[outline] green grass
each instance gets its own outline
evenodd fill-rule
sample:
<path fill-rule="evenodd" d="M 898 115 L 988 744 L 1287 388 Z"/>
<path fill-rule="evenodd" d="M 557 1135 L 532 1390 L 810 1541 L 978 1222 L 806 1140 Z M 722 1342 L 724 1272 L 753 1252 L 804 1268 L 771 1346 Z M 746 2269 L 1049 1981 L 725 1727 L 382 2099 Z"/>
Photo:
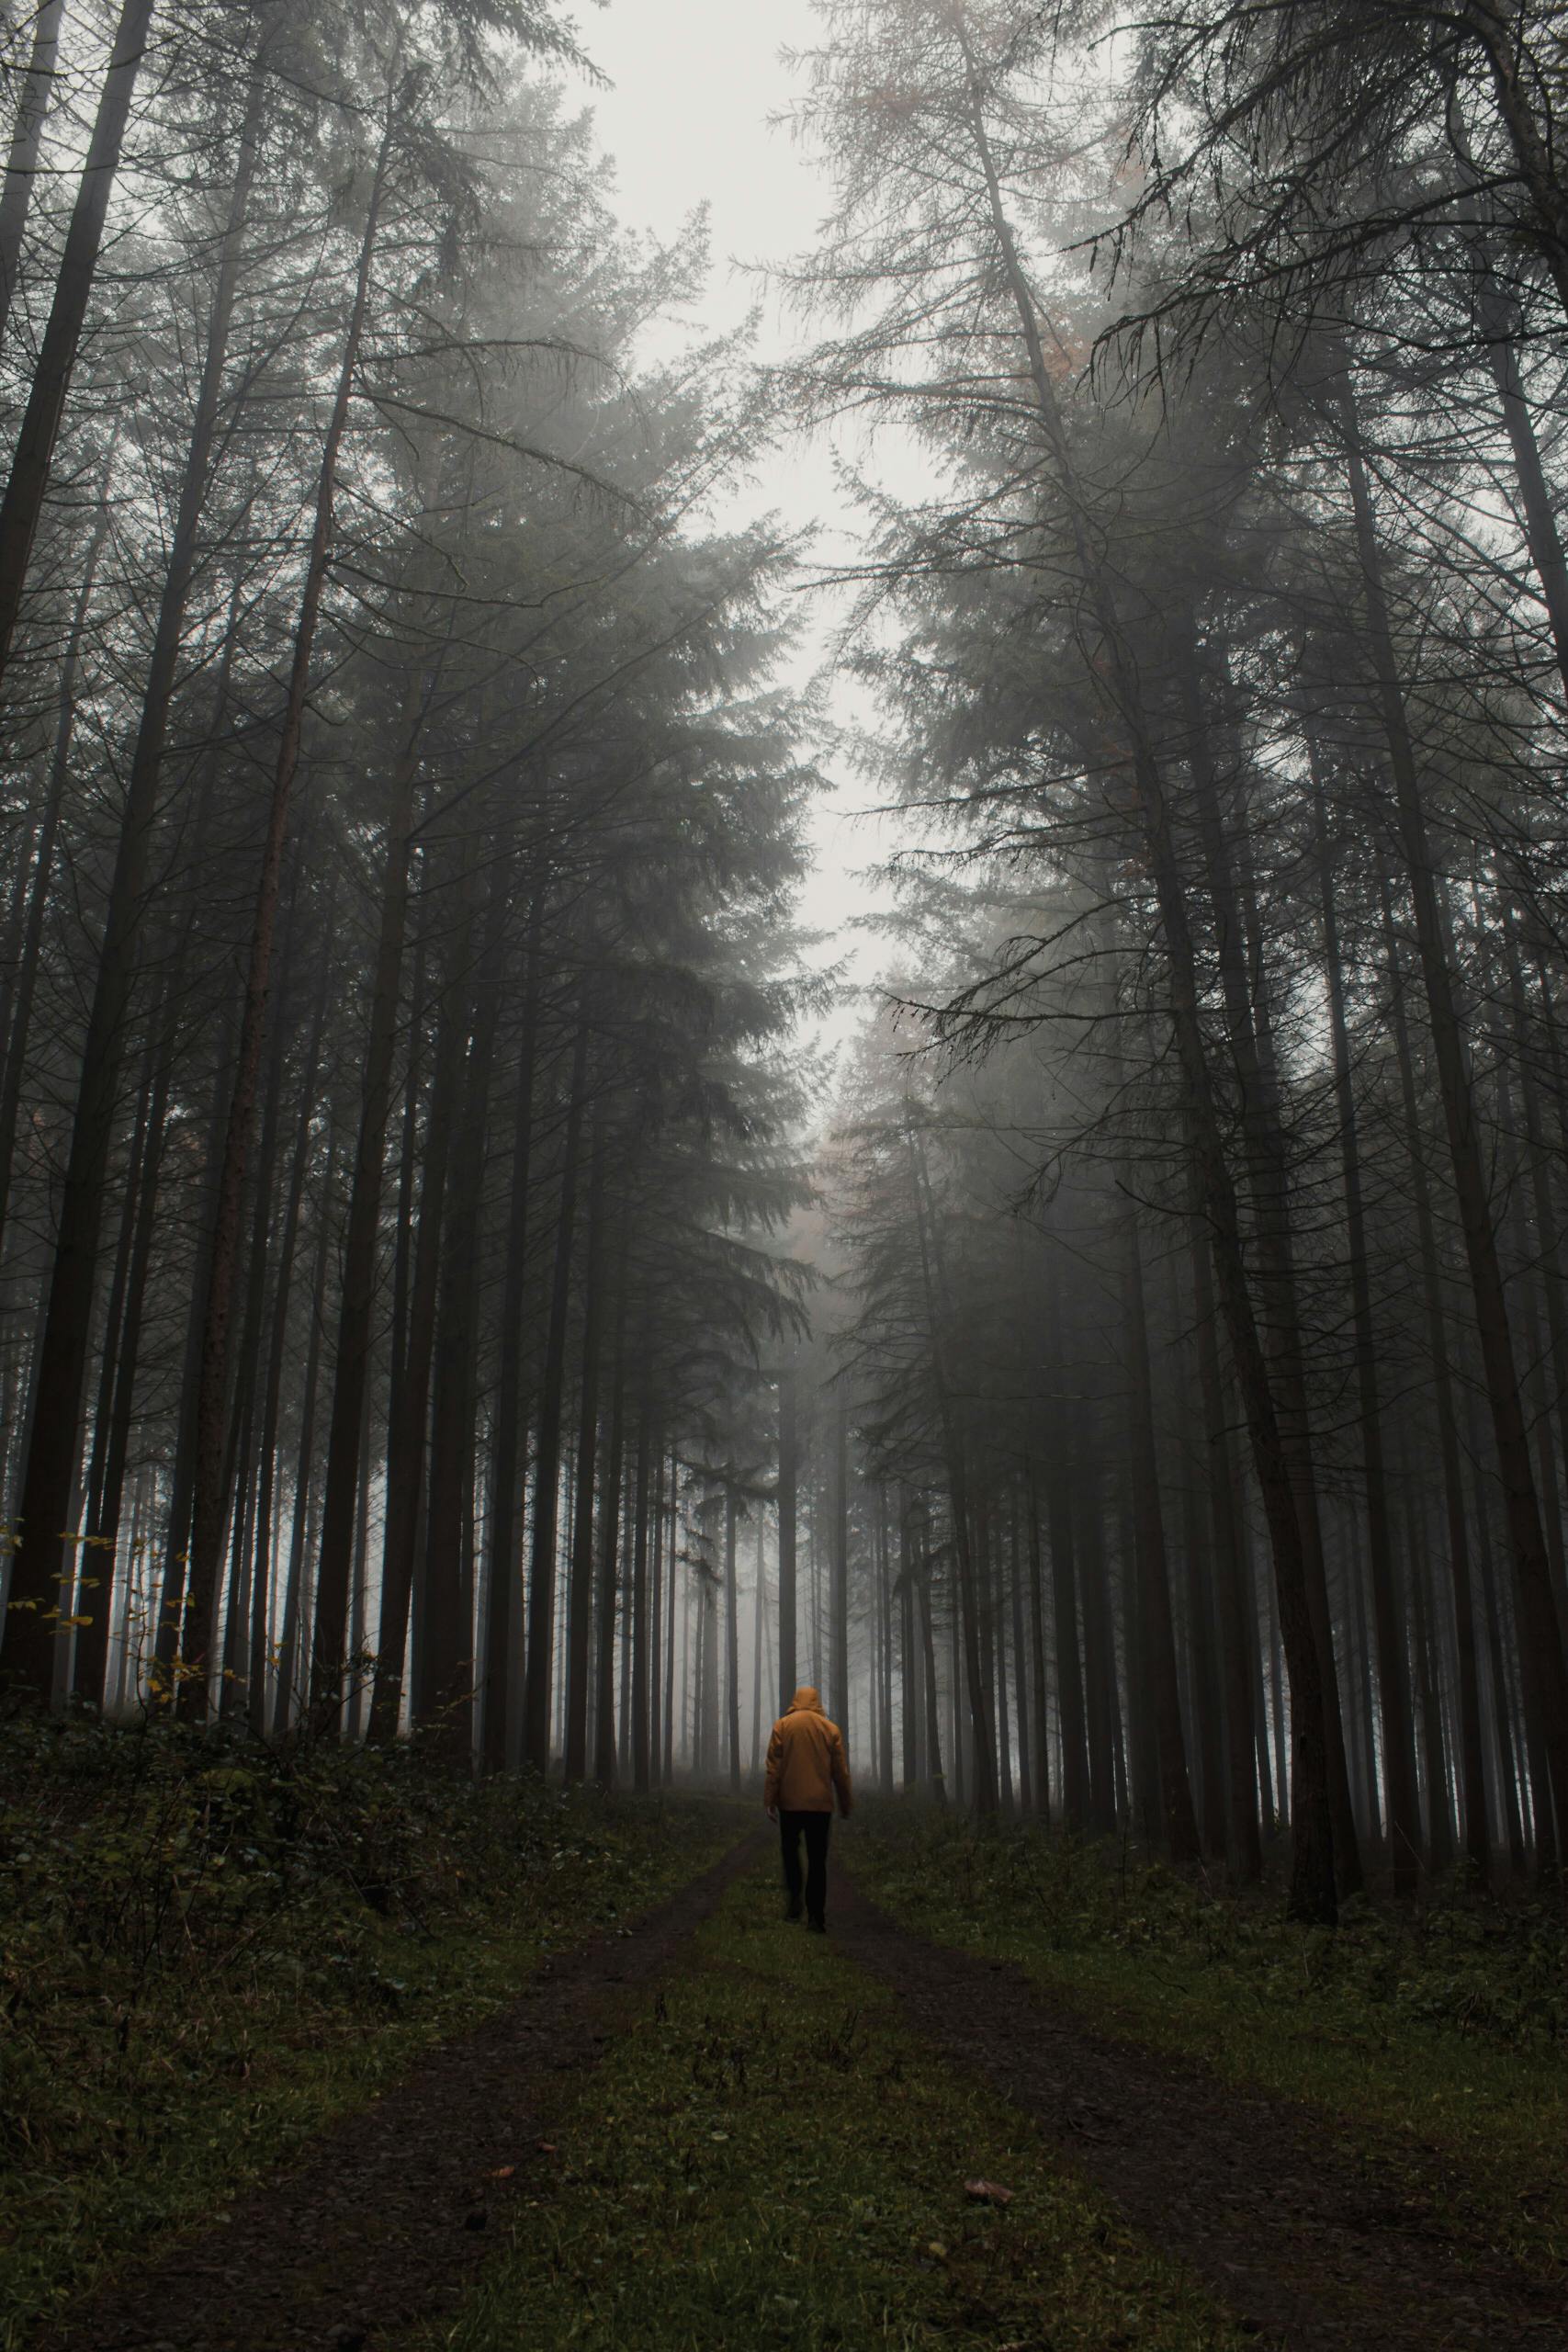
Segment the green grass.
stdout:
<path fill-rule="evenodd" d="M 1405 1914 L 1362 1901 L 1349 1906 L 1337 1934 L 1287 1925 L 1276 1894 L 1236 1898 L 1111 1849 L 1084 1849 L 1036 1828 L 1002 1828 L 982 1835 L 964 1820 L 914 1808 L 871 1808 L 853 1852 L 858 1879 L 891 1913 L 932 1939 L 1020 1963 L 1042 1986 L 1102 2029 L 1205 2063 L 1224 2081 L 1260 2087 L 1318 2109 L 1349 2144 L 1404 2175 L 1413 2210 L 1500 2246 L 1527 2266 L 1552 2276 L 1568 2261 L 1568 1982 L 1561 1910 L 1546 1904 L 1504 1903 L 1456 1890 Z"/>
<path fill-rule="evenodd" d="M 502 2252 L 457 2316 L 416 2339 L 423 2352 L 513 2352 L 519 2343 L 595 2352 L 818 2352 L 818 2347 L 1086 2352 L 1135 2342 L 1145 2352 L 1225 2352 L 1246 2341 L 1175 2266 L 1161 2260 L 1045 2148 L 1026 2118 L 950 2072 L 897 2024 L 890 1997 L 832 1946 L 782 1922 L 771 1875 L 760 1871 L 734 1886 L 672 1978 L 613 2047 L 553 2139 L 557 2155 L 531 2167 Z M 1015 2192 L 1005 2209 L 971 2199 L 964 2184 L 978 2177 Z"/>
<path fill-rule="evenodd" d="M 720 1800 L 616 1803 L 509 1781 L 476 1788 L 404 1748 L 373 1754 L 333 1747 L 287 1755 L 169 1726 L 141 1732 L 17 1723 L 0 1728 L 0 2343 L 12 2352 L 39 2319 L 161 2233 L 202 2215 L 515 1991 L 545 1953 L 642 1912 L 732 1843 L 745 1823 Z"/>

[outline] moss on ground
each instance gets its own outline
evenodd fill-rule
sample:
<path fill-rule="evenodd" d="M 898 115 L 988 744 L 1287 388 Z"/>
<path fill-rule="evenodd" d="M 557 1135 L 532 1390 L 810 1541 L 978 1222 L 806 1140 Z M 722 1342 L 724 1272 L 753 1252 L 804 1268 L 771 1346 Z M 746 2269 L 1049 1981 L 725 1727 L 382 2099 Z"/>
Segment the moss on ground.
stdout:
<path fill-rule="evenodd" d="M 0 2346 L 12 2352 L 41 2317 L 161 2233 L 211 2211 L 321 2128 L 512 1996 L 545 1953 L 642 1913 L 732 1844 L 742 1824 L 735 1807 L 716 1799 L 618 1803 L 515 1781 L 475 1786 L 410 1748 L 267 1750 L 240 1739 L 161 1726 L 142 1731 L 20 1722 L 0 1727 Z"/>
<path fill-rule="evenodd" d="M 755 2352 L 986 2347 L 987 2352 L 1089 2352 L 1134 2342 L 1146 2352 L 1227 2352 L 1247 2341 L 1176 2266 L 1155 2255 L 1077 2175 L 1058 2165 L 1027 2119 L 942 2065 L 897 2023 L 891 1998 L 832 1945 L 782 1922 L 771 1875 L 760 1871 L 737 1884 L 694 1940 L 689 1960 L 611 2049 L 513 2209 L 508 2242 L 457 2317 L 416 2339 L 423 2352 L 512 2352 L 520 2342 L 593 2352 L 705 2352 L 729 2345 Z M 967 2180 L 989 2180 L 1013 2192 L 1005 2207 L 971 2199 Z"/>
<path fill-rule="evenodd" d="M 1406 1911 L 1358 1900 L 1336 1934 L 1288 1925 L 1274 1893 L 1238 1897 L 1109 1845 L 1088 1849 L 1031 1826 L 977 1831 L 972 1822 L 923 1807 L 870 1807 L 852 1856 L 858 1880 L 893 1916 L 929 1939 L 1019 1963 L 1043 1988 L 1099 2027 L 1204 2063 L 1223 2079 L 1301 2101 L 1322 2112 L 1348 2143 L 1404 2173 L 1412 2216 L 1454 2225 L 1554 2277 L 1568 2261 L 1568 1962 L 1561 1908 L 1554 1902 L 1501 1901 L 1456 1885 Z"/>

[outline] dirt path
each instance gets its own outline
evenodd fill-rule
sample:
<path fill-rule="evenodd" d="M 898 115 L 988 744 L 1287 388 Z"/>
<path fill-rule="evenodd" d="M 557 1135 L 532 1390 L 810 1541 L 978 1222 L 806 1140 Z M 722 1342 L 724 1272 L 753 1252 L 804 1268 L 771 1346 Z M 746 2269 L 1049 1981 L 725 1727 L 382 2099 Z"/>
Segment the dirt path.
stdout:
<path fill-rule="evenodd" d="M 897 1927 L 839 1872 L 835 1872 L 833 1932 L 839 1945 L 896 1992 L 908 2021 L 956 2066 L 984 2079 L 1029 2112 L 1156 2245 L 1186 2262 L 1235 2316 L 1291 2352 L 1568 2352 L 1568 2315 L 1562 2293 L 1523 2276 L 1484 2246 L 1447 2236 L 1409 2209 L 1405 2183 L 1357 2160 L 1309 2112 L 1262 2094 L 1249 2095 L 1155 2052 L 1100 2036 L 1050 2003 L 1016 1968 L 931 1945 Z"/>
<path fill-rule="evenodd" d="M 538 2151 L 563 2079 L 592 2065 L 614 2028 L 758 1851 L 753 1836 L 630 1930 L 597 1939 L 545 1965 L 513 2003 L 468 2034 L 434 2051 L 397 2087 L 327 2129 L 300 2165 L 257 2185 L 211 2226 L 162 2245 L 155 2262 L 116 2279 L 66 2314 L 39 2340 L 39 2352 L 358 2352 L 463 2292 L 487 2249 L 491 2214 L 548 2155 Z"/>

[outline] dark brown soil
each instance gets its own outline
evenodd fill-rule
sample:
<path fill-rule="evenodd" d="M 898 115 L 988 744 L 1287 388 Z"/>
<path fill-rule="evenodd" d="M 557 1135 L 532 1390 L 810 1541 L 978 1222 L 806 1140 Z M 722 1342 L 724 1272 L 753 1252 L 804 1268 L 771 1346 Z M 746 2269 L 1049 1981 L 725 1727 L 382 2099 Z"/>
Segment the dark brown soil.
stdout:
<path fill-rule="evenodd" d="M 757 1849 L 751 1838 L 632 1929 L 598 1939 L 544 1966 L 516 2002 L 465 2037 L 436 2049 L 397 2087 L 328 2129 L 299 2166 L 257 2186 L 208 2228 L 160 2246 L 155 2263 L 115 2280 L 72 2312 L 43 2338 L 39 2352 L 355 2352 L 457 2299 L 485 2255 L 497 2209 L 552 2156 L 539 2146 L 566 2085 L 592 2064 L 644 1986 L 660 1973 Z"/>
<path fill-rule="evenodd" d="M 1433 2216 L 1445 2200 L 1389 2161 L 1359 2158 L 1306 2111 L 1267 2095 L 1243 2093 L 1193 2066 L 1097 2033 L 1050 2003 L 1016 1968 L 930 1944 L 898 1928 L 837 1874 L 834 1939 L 897 1993 L 908 2022 L 965 2075 L 982 2077 L 1030 2114 L 1153 2244 L 1189 2266 L 1247 2327 L 1294 2352 L 1568 2352 L 1568 2295 L 1521 2273 L 1487 2246 L 1450 2233 Z"/>

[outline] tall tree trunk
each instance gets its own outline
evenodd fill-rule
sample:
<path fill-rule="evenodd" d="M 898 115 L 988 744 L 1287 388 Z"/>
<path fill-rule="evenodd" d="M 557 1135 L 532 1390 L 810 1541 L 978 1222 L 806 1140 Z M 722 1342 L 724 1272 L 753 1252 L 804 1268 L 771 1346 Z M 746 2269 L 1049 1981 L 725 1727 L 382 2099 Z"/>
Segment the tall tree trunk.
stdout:
<path fill-rule="evenodd" d="M 850 1517 L 850 1483 L 847 1394 L 840 1387 L 834 1419 L 831 1546 L 829 1560 L 829 1708 L 841 1728 L 847 1744 L 851 1736 L 851 1708 L 848 1611 Z"/>
<path fill-rule="evenodd" d="M 416 1686 L 421 1660 L 411 1618 L 416 1565 L 423 1530 L 429 1408 L 452 1146 L 466 1069 L 465 1045 L 471 1004 L 470 921 L 466 899 L 449 947 L 433 1065 L 404 1351 L 389 1400 L 387 1448 L 386 1532 L 370 1727 L 373 1738 L 389 1741 L 398 1730 L 405 1689 L 404 1651 L 410 1651 L 408 1685 Z M 330 1676 L 324 1685 L 323 1706 L 333 1705 Z"/>
<path fill-rule="evenodd" d="M 261 71 L 259 62 L 240 145 L 189 445 L 125 799 L 82 1058 L 35 1384 L 36 1407 L 19 1510 L 25 1543 L 13 1567 L 13 1601 L 52 1589 L 61 1566 L 59 1531 L 64 1528 L 78 1443 L 94 1283 L 126 1032 L 136 970 L 138 934 L 147 896 L 161 772 L 202 513 L 210 478 L 229 336 L 261 118 Z M 6 1646 L 6 1677 L 41 1692 L 48 1662 L 37 1648 L 37 1619 L 14 1616 Z M 141 42 L 110 74 L 128 107 Z M 4 552 L 0 548 L 0 669 L 10 636 L 4 621 Z M 121 25 L 138 12 L 144 31 L 152 0 L 133 11 L 128 0 Z M 106 203 L 113 163 L 98 173 Z"/>
<path fill-rule="evenodd" d="M 1560 675 L 1568 691 L 1568 567 L 1557 526 L 1554 503 L 1542 462 L 1518 363 L 1517 342 L 1521 325 L 1517 306 L 1504 300 L 1489 262 L 1483 259 L 1480 271 L 1480 314 L 1505 427 L 1515 463 L 1527 545 L 1541 591 Z"/>
<path fill-rule="evenodd" d="M 639 1401 L 633 1500 L 631 1606 L 632 1627 L 630 1713 L 630 1769 L 635 1792 L 646 1793 L 650 1785 L 650 1659 L 657 1657 L 659 1582 L 657 1563 L 658 1506 L 655 1501 L 653 1528 L 649 1524 L 649 1492 L 654 1446 L 650 1399 L 645 1381 Z M 655 1565 L 650 1608 L 649 1559 L 650 1532 L 655 1544 Z"/>
<path fill-rule="evenodd" d="M 1489 1868 L 1490 1849 L 1478 1675 L 1474 1607 L 1464 1484 L 1448 1337 L 1442 1278 L 1393 917 L 1387 879 L 1380 865 L 1378 879 L 1407 1158 L 1412 1185 L 1440 1461 L 1442 1467 L 1450 1567 L 1455 1604 L 1461 1735 L 1461 1771 L 1467 1852 L 1479 1871 Z"/>
<path fill-rule="evenodd" d="M 534 1101 L 540 989 L 540 947 L 544 895 L 542 883 L 536 883 L 530 905 L 516 1062 L 515 1094 L 501 1313 L 488 1555 L 483 1761 L 488 1771 L 504 1770 L 514 1752 L 509 1713 L 521 1598 L 517 1532 L 521 1513 L 524 1441 L 525 1324 L 535 1105 Z"/>
<path fill-rule="evenodd" d="M 155 0 L 124 0 L 56 278 L 51 314 L 31 377 L 28 396 L 0 511 L 0 680 L 8 667 L 30 561 L 98 261 L 107 213 Z"/>
<path fill-rule="evenodd" d="M 1417 1883 L 1421 1857 L 1413 1737 L 1389 1507 L 1355 1098 L 1328 828 L 1322 787 L 1314 779 L 1314 794 L 1324 939 L 1346 1223 L 1346 1245 L 1351 1300 L 1365 1504 L 1384 1778 L 1387 1791 L 1390 1863 L 1395 1893 L 1408 1894 Z"/>
<path fill-rule="evenodd" d="M 1068 1830 L 1081 1834 L 1089 1823 L 1089 1791 L 1083 1667 L 1081 1661 L 1072 1482 L 1075 1458 L 1068 1428 L 1052 1433 L 1045 1453 L 1044 1479 L 1055 1633 L 1057 1696 L 1062 1751 L 1062 1800 L 1064 1822 Z M 1060 1283 L 1053 1281 L 1048 1295 L 1048 1349 L 1059 1376 L 1063 1363 Z M 1068 1408 L 1071 1420 L 1080 1419 L 1082 1408 Z"/>
<path fill-rule="evenodd" d="M 327 968 L 318 976 L 310 1031 L 301 1067 L 299 1107 L 274 1277 L 259 1442 L 257 1540 L 253 1569 L 251 1659 L 246 1718 L 254 1734 L 264 1736 L 269 1721 L 267 1646 L 273 1573 L 273 1523 L 283 1384 L 294 1269 L 317 1107 L 317 1091 L 329 994 Z"/>
<path fill-rule="evenodd" d="M 552 1677 L 562 1418 L 576 1203 L 588 1077 L 590 1031 L 585 1012 L 580 1010 L 569 1089 L 569 1104 L 563 1148 L 549 1317 L 536 1434 L 533 1520 L 531 1533 L 524 1730 L 525 1760 L 542 1775 L 547 1770 L 550 1752 Z"/>
<path fill-rule="evenodd" d="M 672 1571 L 666 1570 L 665 1518 L 665 1460 L 662 1438 L 654 1424 L 648 1438 L 654 1455 L 651 1506 L 651 1554 L 646 1652 L 647 1702 L 647 1742 L 642 1753 L 643 1788 L 662 1786 L 665 1777 L 663 1760 L 663 1661 L 662 1640 L 667 1585 L 672 1585 Z"/>
<path fill-rule="evenodd" d="M 1044 445 L 1062 489 L 1077 565 L 1100 643 L 1099 668 L 1112 709 L 1127 732 L 1143 834 L 1168 959 L 1172 1024 L 1213 1241 L 1216 1277 L 1271 1542 L 1280 1614 L 1292 1680 L 1296 1764 L 1291 1915 L 1304 1920 L 1333 1923 L 1337 1910 L 1325 1726 L 1325 1701 L 1292 1467 L 1253 1303 L 1242 1245 L 1240 1215 L 1209 1069 L 1188 898 L 1171 825 L 1169 800 L 1143 712 L 1137 664 L 1089 527 L 1088 512 L 1060 416 L 1030 284 L 1018 254 L 985 121 L 981 84 L 960 18 L 969 81 L 971 123 L 1004 282 L 1017 311 Z"/>
<path fill-rule="evenodd" d="M 593 1778 L 602 1790 L 614 1790 L 616 1781 L 615 1657 L 619 1580 L 619 1556 L 626 1442 L 625 1416 L 626 1261 L 623 1246 L 617 1279 L 617 1328 L 615 1332 L 611 1410 L 603 1477 L 604 1491 L 599 1530 L 598 1599 L 596 1634 Z"/>
<path fill-rule="evenodd" d="M 1215 1319 L 1209 1240 L 1201 1224 L 1201 1197 L 1194 1197 L 1190 1225 L 1195 1331 L 1206 1443 L 1207 1484 L 1224 1700 L 1227 1834 L 1233 1871 L 1242 1884 L 1257 1883 L 1263 1872 L 1258 1806 L 1253 1628 L 1228 1424 Z"/>
<path fill-rule="evenodd" d="M 1374 521 L 1351 394 L 1342 383 L 1339 404 L 1375 686 L 1394 784 L 1396 826 L 1411 894 L 1417 949 L 1470 1276 L 1487 1395 L 1506 1512 L 1526 1669 L 1537 1691 L 1551 1786 L 1542 1812 L 1541 1854 L 1553 1855 L 1568 1821 L 1568 1678 L 1517 1373 L 1506 1297 L 1416 760 L 1389 619 Z"/>
<path fill-rule="evenodd" d="M 82 649 L 101 554 L 108 531 L 107 477 L 106 472 L 104 499 L 84 558 L 82 577 L 61 670 L 56 726 L 42 812 L 35 849 L 20 954 L 11 993 L 11 1018 L 0 1092 L 0 1238 L 7 1232 L 12 1173 L 47 913 L 55 890 L 55 854 L 69 780 L 78 705 L 77 687 Z"/>
<path fill-rule="evenodd" d="M 604 1308 L 604 1191 L 606 1147 L 603 1123 L 596 1119 L 591 1140 L 583 1278 L 583 1317 L 579 1389 L 579 1422 L 574 1469 L 574 1508 L 568 1600 L 568 1640 L 564 1773 L 568 1783 L 585 1780 L 588 1769 L 588 1720 L 594 1565 L 595 1487 L 599 1436 L 599 1385 Z"/>
<path fill-rule="evenodd" d="M 321 460 L 254 903 L 235 1073 L 231 1097 L 205 1300 L 189 1558 L 187 1645 L 190 1657 L 198 1667 L 207 1654 L 224 1513 L 223 1446 L 229 1374 L 231 1314 L 237 1273 L 243 1202 L 270 993 L 276 915 L 293 787 L 298 768 L 318 624 L 332 548 L 337 477 L 370 298 L 371 275 L 394 136 L 396 101 L 389 95 L 358 255 L 355 283 Z"/>
<path fill-rule="evenodd" d="M 1140 1627 L 1146 1676 L 1154 1707 L 1162 1835 L 1178 1864 L 1195 1862 L 1202 1851 L 1184 1748 L 1167 1547 L 1161 1506 L 1145 1303 L 1135 1213 L 1130 1199 L 1120 1218 L 1123 1323 L 1128 1341 L 1130 1468 L 1136 1535 Z"/>
<path fill-rule="evenodd" d="M 955 1613 L 962 1634 L 964 1664 L 975 1743 L 975 1807 L 982 1819 L 995 1815 L 998 1806 L 996 1743 L 988 1708 L 979 1590 L 972 1545 L 968 1468 L 964 1433 L 960 1427 L 946 1369 L 943 1333 L 947 1318 L 938 1230 L 921 1143 L 911 1125 L 907 1131 L 930 1352 L 947 1469 L 953 1527 L 957 1604 Z"/>
<path fill-rule="evenodd" d="M 324 1322 L 318 1305 L 323 1295 L 333 1231 L 332 1202 L 336 1172 L 336 1118 L 329 1120 L 324 1154 L 324 1171 L 309 1296 L 312 1301 L 301 1402 L 288 1560 L 287 1566 L 273 1731 L 287 1731 L 298 1713 L 302 1712 L 307 1694 L 303 1671 L 306 1566 L 312 1520 L 318 1401 Z"/>
<path fill-rule="evenodd" d="M 736 1565 L 738 1522 L 737 1498 L 732 1485 L 727 1488 L 725 1538 L 726 1676 L 725 1705 L 728 1758 L 728 1781 L 730 1794 L 739 1796 L 740 1789 L 740 1748 L 739 1693 L 739 1617 Z"/>
<path fill-rule="evenodd" d="M 778 1513 L 779 1708 L 782 1714 L 791 1704 L 797 1677 L 796 1635 L 798 1427 L 795 1366 L 792 1362 L 781 1366 L 778 1374 Z"/>
<path fill-rule="evenodd" d="M 0 336 L 3 340 L 19 282 L 22 244 L 38 171 L 44 126 L 53 81 L 63 0 L 41 0 L 35 12 L 29 62 L 22 79 L 0 198 Z"/>
<path fill-rule="evenodd" d="M 1034 1465 L 1031 1460 L 1025 1497 L 1030 1592 L 1030 1623 L 1035 1812 L 1047 1822 L 1052 1816 L 1047 1667 L 1040 1510 Z"/>
<path fill-rule="evenodd" d="M 472 1748 L 474 1600 L 467 1542 L 467 1509 L 477 1447 L 479 1314 L 483 1182 L 503 964 L 504 888 L 494 883 L 479 975 L 467 1070 L 456 1132 L 442 1245 L 423 1566 L 423 1652 L 417 1691 L 418 1719 L 440 1724 L 442 1745 L 456 1762 L 468 1763 Z M 330 1678 L 336 1653 L 322 1657 Z"/>
<path fill-rule="evenodd" d="M 125 1308 L 134 1269 L 140 1204 L 146 1167 L 156 1166 L 163 1136 L 152 1127 L 154 1114 L 162 1122 L 164 1102 L 154 1072 L 159 1059 L 155 1036 L 149 1044 L 132 1127 L 118 1238 L 105 1314 L 97 1399 L 92 1420 L 92 1442 L 85 1485 L 81 1545 L 77 1549 L 70 1688 L 75 1698 L 96 1709 L 101 1703 L 115 1586 L 115 1544 L 106 1541 L 101 1527 L 101 1500 L 113 1425 L 113 1403 L 125 1332 Z"/>
<path fill-rule="evenodd" d="M 421 749 L 434 677 L 416 661 L 409 675 L 400 729 L 401 746 L 393 779 L 382 871 L 379 931 L 372 983 L 359 1127 L 346 1225 L 336 1340 L 334 1378 L 324 1471 L 321 1535 L 318 1576 L 317 1657 L 325 1682 L 343 1653 L 363 1418 L 370 1372 L 386 1147 L 410 899 L 412 845 L 417 802 Z"/>

